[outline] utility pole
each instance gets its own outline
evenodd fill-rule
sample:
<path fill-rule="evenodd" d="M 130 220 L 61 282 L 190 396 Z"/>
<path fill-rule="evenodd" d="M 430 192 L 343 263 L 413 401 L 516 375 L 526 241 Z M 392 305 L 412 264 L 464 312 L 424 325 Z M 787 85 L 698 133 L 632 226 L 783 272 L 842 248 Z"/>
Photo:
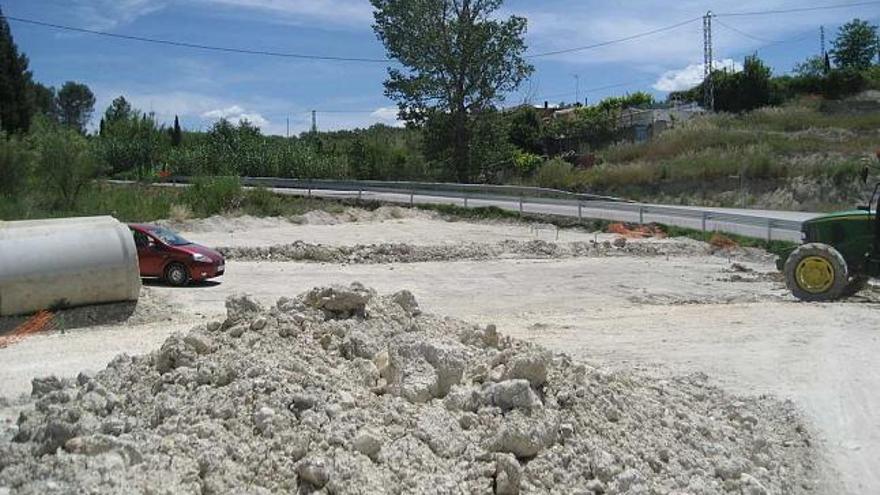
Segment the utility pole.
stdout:
<path fill-rule="evenodd" d="M 715 104 L 714 99 L 713 63 L 712 29 L 712 12 L 709 10 L 703 18 L 704 50 L 704 107 L 709 111 L 714 111 Z"/>
<path fill-rule="evenodd" d="M 574 79 L 575 77 L 576 85 L 576 97 L 575 102 L 580 103 L 580 92 L 579 75 L 577 74 L 573 74 Z"/>
<path fill-rule="evenodd" d="M 311 131 L 313 134 L 317 134 L 317 125 L 316 114 L 316 110 L 311 110 L 312 121 Z"/>
<path fill-rule="evenodd" d="M 821 56 L 824 58 L 826 54 L 826 42 L 824 26 L 820 26 L 820 36 Z"/>
<path fill-rule="evenodd" d="M 286 118 L 286 137 L 289 138 L 290 136 L 290 123 L 289 114 Z"/>

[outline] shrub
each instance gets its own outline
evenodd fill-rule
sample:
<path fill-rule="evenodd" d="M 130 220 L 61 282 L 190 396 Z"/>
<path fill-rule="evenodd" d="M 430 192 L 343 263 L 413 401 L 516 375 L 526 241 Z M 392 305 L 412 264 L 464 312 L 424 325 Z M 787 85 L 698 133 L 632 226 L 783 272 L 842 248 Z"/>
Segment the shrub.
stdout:
<path fill-rule="evenodd" d="M 539 169 L 536 175 L 536 181 L 539 186 L 548 188 L 563 189 L 567 187 L 573 170 L 572 165 L 561 159 L 556 158 L 548 161 Z"/>
<path fill-rule="evenodd" d="M 37 153 L 36 166 L 36 175 L 42 182 L 43 186 L 52 196 L 51 200 L 56 207 L 71 209 L 82 192 L 98 174 L 99 170 L 87 139 L 74 130 L 44 123 L 36 125 L 37 129 L 31 136 Z"/>
<path fill-rule="evenodd" d="M 255 188 L 245 192 L 242 204 L 243 209 L 246 213 L 257 216 L 281 216 L 284 212 L 284 204 L 282 197 L 264 188 Z"/>
<path fill-rule="evenodd" d="M 243 197 L 242 190 L 238 177 L 214 177 L 210 178 L 198 178 L 188 187 L 183 195 L 183 200 L 198 216 L 209 216 L 237 209 L 241 206 Z"/>
<path fill-rule="evenodd" d="M 514 153 L 514 162 L 517 172 L 521 176 L 531 176 L 536 171 L 543 160 L 540 156 L 530 153 L 517 150 Z"/>
<path fill-rule="evenodd" d="M 19 139 L 12 137 L 7 137 L 0 131 L 0 196 L 5 195 L 11 197 L 20 195 L 26 187 L 30 175 L 31 161 L 31 156 L 26 147 Z"/>

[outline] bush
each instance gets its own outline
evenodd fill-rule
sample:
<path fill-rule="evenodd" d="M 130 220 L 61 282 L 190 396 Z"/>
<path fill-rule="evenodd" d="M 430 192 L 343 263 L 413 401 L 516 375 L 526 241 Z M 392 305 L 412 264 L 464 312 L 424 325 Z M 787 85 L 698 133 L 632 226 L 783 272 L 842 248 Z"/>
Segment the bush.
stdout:
<path fill-rule="evenodd" d="M 30 175 L 31 161 L 31 156 L 26 147 L 20 140 L 14 137 L 7 137 L 0 131 L 0 196 L 19 196 L 27 186 L 28 179 Z"/>
<path fill-rule="evenodd" d="M 559 158 L 547 161 L 538 171 L 536 175 L 536 183 L 541 187 L 557 189 L 564 189 L 568 186 L 573 169 L 572 165 Z"/>
<path fill-rule="evenodd" d="M 243 192 L 238 177 L 215 177 L 211 178 L 198 178 L 186 189 L 183 195 L 184 202 L 199 216 L 208 216 L 238 209 L 241 205 L 243 198 Z"/>
<path fill-rule="evenodd" d="M 523 177 L 531 176 L 538 168 L 541 164 L 543 160 L 541 156 L 526 152 L 523 152 L 516 150 L 513 158 L 517 173 Z"/>
<path fill-rule="evenodd" d="M 35 171 L 45 190 L 51 194 L 52 203 L 59 208 L 72 209 L 79 196 L 98 174 L 99 170 L 87 139 L 74 130 L 47 123 L 38 124 L 31 137 L 37 154 Z"/>
<path fill-rule="evenodd" d="M 284 204 L 282 197 L 264 188 L 255 188 L 250 190 L 246 191 L 243 201 L 243 209 L 245 213 L 256 216 L 282 216 L 284 212 Z"/>

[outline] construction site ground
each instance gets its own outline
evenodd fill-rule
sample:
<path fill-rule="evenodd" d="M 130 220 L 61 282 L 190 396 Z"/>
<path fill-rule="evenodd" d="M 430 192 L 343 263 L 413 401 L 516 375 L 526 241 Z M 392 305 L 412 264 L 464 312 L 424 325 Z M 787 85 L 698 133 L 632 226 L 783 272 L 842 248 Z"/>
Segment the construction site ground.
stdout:
<path fill-rule="evenodd" d="M 628 240 L 658 247 L 669 255 L 609 250 L 603 254 L 576 256 L 518 255 L 456 261 L 401 263 L 227 260 L 227 274 L 216 281 L 177 289 L 158 282 L 146 282 L 141 304 L 151 308 L 135 321 L 103 324 L 39 333 L 0 350 L 0 420 L 10 422 L 27 403 L 21 396 L 30 392 L 30 379 L 45 375 L 74 376 L 81 370 L 98 371 L 119 353 L 140 354 L 156 348 L 171 333 L 188 329 L 194 323 L 223 318 L 225 297 L 243 292 L 268 305 L 316 286 L 357 281 L 385 293 L 410 289 L 425 311 L 483 324 L 495 323 L 501 333 L 531 341 L 605 368 L 632 370 L 661 377 L 704 372 L 711 382 L 734 393 L 752 396 L 768 395 L 792 400 L 810 422 L 828 462 L 827 487 L 835 493 L 880 493 L 880 417 L 874 412 L 880 409 L 880 372 L 874 363 L 880 351 L 878 303 L 873 290 L 845 302 L 830 304 L 799 304 L 788 293 L 769 259 L 753 253 L 709 253 L 706 245 L 685 239 L 657 240 Z M 298 242 L 342 246 L 394 243 L 439 248 L 466 243 L 530 242 L 537 239 L 551 243 L 610 243 L 618 236 L 575 230 L 558 230 L 546 224 L 448 221 L 433 215 L 394 208 L 371 212 L 352 211 L 342 215 L 316 214 L 290 222 L 281 219 L 217 218 L 175 224 L 189 240 L 217 247 L 261 247 Z"/>

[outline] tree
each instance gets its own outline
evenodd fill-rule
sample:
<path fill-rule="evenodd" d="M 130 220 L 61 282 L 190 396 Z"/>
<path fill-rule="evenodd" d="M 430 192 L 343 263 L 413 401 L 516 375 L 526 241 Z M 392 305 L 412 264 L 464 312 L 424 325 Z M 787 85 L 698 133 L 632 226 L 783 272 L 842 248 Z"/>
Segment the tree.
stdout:
<path fill-rule="evenodd" d="M 739 113 L 750 111 L 774 103 L 774 94 L 771 79 L 772 71 L 756 56 L 750 56 L 745 59 L 742 71 L 733 73 L 722 71 L 717 71 L 713 73 L 715 88 L 715 109 L 718 111 Z"/>
<path fill-rule="evenodd" d="M 116 123 L 122 121 L 129 120 L 133 117 L 136 117 L 139 112 L 134 110 L 129 102 L 126 100 L 124 96 L 120 96 L 113 100 L 110 106 L 106 110 L 104 116 L 104 121 L 105 125 L 111 126 Z"/>
<path fill-rule="evenodd" d="M 28 59 L 24 54 L 20 54 L 12 36 L 11 30 L 0 9 L 0 129 L 10 134 L 27 132 L 30 126 L 32 113 L 30 91 L 31 74 L 28 70 Z"/>
<path fill-rule="evenodd" d="M 31 82 L 30 87 L 31 107 L 35 115 L 40 115 L 53 121 L 57 121 L 58 117 L 58 110 L 56 100 L 56 92 L 54 87 L 48 87 L 38 82 Z"/>
<path fill-rule="evenodd" d="M 370 0 L 374 8 L 374 31 L 385 46 L 388 55 L 401 63 L 403 68 L 388 68 L 389 76 L 385 83 L 386 95 L 398 102 L 401 117 L 408 122 L 419 124 L 430 118 L 440 118 L 442 128 L 449 131 L 447 145 L 450 163 L 457 179 L 463 183 L 471 180 L 479 173 L 473 165 L 471 151 L 476 121 L 472 117 L 488 110 L 507 92 L 516 89 L 534 69 L 524 60 L 526 19 L 514 16 L 501 20 L 496 13 L 503 0 Z"/>
<path fill-rule="evenodd" d="M 518 148 L 528 153 L 540 155 L 544 153 L 543 148 L 543 126 L 537 110 L 529 106 L 524 106 L 513 111 L 509 117 L 509 141 Z"/>
<path fill-rule="evenodd" d="M 37 126 L 31 137 L 37 154 L 35 165 L 37 176 L 46 189 L 54 198 L 54 207 L 68 209 L 72 209 L 83 189 L 89 185 L 99 172 L 89 146 L 88 140 L 74 130 L 47 121 Z"/>
<path fill-rule="evenodd" d="M 171 145 L 176 148 L 180 146 L 182 142 L 182 131 L 179 122 L 178 116 L 175 116 L 174 125 L 171 131 Z"/>
<path fill-rule="evenodd" d="M 874 58 L 878 51 L 878 27 L 866 21 L 855 19 L 840 28 L 837 37 L 833 42 L 832 57 L 837 67 L 844 69 L 865 70 L 871 66 Z"/>
<path fill-rule="evenodd" d="M 826 61 L 827 55 L 825 57 L 818 55 L 809 58 L 795 66 L 794 71 L 798 76 L 815 78 L 822 77 L 827 73 L 826 66 Z"/>
<path fill-rule="evenodd" d="M 87 126 L 94 111 L 95 97 L 89 87 L 84 84 L 68 81 L 63 85 L 56 98 L 60 116 L 60 122 L 64 125 L 76 130 L 82 134 L 85 134 Z"/>

